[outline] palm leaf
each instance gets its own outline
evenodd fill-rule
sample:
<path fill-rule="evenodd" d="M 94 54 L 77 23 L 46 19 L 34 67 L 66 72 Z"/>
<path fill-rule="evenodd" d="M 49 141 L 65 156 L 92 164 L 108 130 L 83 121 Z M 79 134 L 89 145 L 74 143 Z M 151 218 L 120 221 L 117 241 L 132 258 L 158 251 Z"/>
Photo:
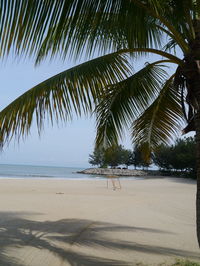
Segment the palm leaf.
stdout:
<path fill-rule="evenodd" d="M 180 128 L 183 121 L 183 115 L 182 110 L 180 93 L 173 87 L 173 82 L 174 74 L 164 85 L 160 93 L 156 99 L 143 113 L 133 124 L 132 129 L 132 133 L 133 143 L 141 147 L 146 157 L 149 158 L 150 152 L 155 150 L 157 146 L 163 143 L 167 143 L 172 140 L 172 136 L 176 135 Z"/>
<path fill-rule="evenodd" d="M 166 73 L 160 66 L 153 64 L 147 64 L 144 68 L 125 80 L 109 87 L 106 91 L 105 94 L 99 103 L 96 109 L 97 123 L 97 132 L 96 141 L 97 145 L 102 145 L 106 146 L 117 142 L 122 135 L 124 127 L 128 127 L 134 118 L 138 117 L 141 112 L 145 110 L 158 95 L 160 91 L 160 85 L 166 77 Z"/>
<path fill-rule="evenodd" d="M 53 123 L 54 119 L 58 122 L 59 119 L 65 121 L 71 118 L 73 110 L 77 115 L 81 115 L 82 112 L 86 113 L 92 110 L 93 105 L 103 92 L 104 87 L 122 80 L 130 74 L 130 68 L 126 56 L 113 53 L 90 61 L 77 66 L 63 72 L 43 82 L 29 90 L 14 101 L 3 110 L 0 113 L 0 123 L 1 141 L 4 142 L 11 139 L 14 134 L 18 138 L 23 135 L 25 135 L 29 132 L 34 116 L 36 116 L 38 128 L 39 133 L 43 127 L 45 116 Z"/>
<path fill-rule="evenodd" d="M 160 45 L 161 41 L 160 29 L 156 28 L 155 18 L 150 17 L 141 7 L 135 4 L 135 1 L 114 0 L 89 0 L 85 1 L 79 0 L 21 0 L 1 0 L 0 27 L 1 31 L 0 35 L 1 53 L 3 55 L 9 52 L 12 47 L 18 53 L 26 52 L 31 54 L 39 52 L 39 59 L 50 51 L 51 55 L 60 52 L 61 56 L 65 57 L 68 52 L 74 55 L 81 55 L 83 51 L 87 50 L 87 54 L 91 54 L 97 49 L 101 54 L 110 51 L 115 51 L 119 48 L 138 46 L 143 47 L 147 47 Z"/>
<path fill-rule="evenodd" d="M 146 47 L 161 47 L 161 30 L 155 25 L 155 20 L 148 16 L 145 16 L 145 13 L 140 10 L 134 5 L 127 1 L 123 1 L 119 10 L 113 7 L 113 11 L 109 13 L 101 14 L 99 10 L 104 10 L 104 8 L 93 10 L 93 14 L 88 13 L 87 16 L 81 18 L 71 25 L 64 28 L 58 34 L 56 29 L 50 29 L 37 55 L 37 63 L 49 54 L 53 57 L 59 54 L 64 60 L 68 54 L 69 56 L 76 58 L 84 53 L 87 58 L 94 55 L 94 53 L 103 54 L 107 53 L 109 51 L 115 51 L 121 48 Z"/>
<path fill-rule="evenodd" d="M 170 40 L 169 41 L 163 48 L 163 50 L 167 52 L 171 52 L 173 50 L 175 55 L 176 51 L 177 43 L 172 39 Z"/>

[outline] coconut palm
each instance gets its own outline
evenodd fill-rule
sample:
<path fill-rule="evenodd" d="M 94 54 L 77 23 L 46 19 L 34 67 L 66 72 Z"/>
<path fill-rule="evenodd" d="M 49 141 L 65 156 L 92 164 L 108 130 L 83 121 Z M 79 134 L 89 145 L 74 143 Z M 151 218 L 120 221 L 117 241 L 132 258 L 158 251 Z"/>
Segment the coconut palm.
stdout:
<path fill-rule="evenodd" d="M 126 127 L 131 128 L 133 142 L 142 147 L 147 157 L 150 151 L 154 151 L 159 144 L 168 142 L 181 127 L 184 118 L 188 123 L 183 132 L 187 133 L 192 130 L 196 131 L 197 161 L 197 234 L 200 245 L 200 78 L 200 2 L 196 0 L 73 0 L 8 0 L 1 0 L 1 18 L 0 53 L 2 57 L 12 51 L 18 54 L 35 55 L 37 65 L 47 56 L 54 57 L 59 56 L 64 60 L 68 57 L 80 59 L 83 54 L 89 59 L 100 56 L 59 74 L 45 81 L 29 90 L 0 112 L 1 143 L 8 141 L 14 136 L 18 138 L 28 134 L 34 115 L 40 132 L 43 125 L 44 118 L 48 117 L 51 121 L 66 120 L 70 119 L 74 110 L 78 115 L 95 111 L 97 122 L 97 133 L 96 140 L 97 144 L 109 145 L 118 141 Z M 145 64 L 143 68 L 136 72 L 131 69 L 141 56 L 156 55 L 158 59 L 153 62 Z M 176 67 L 171 68 L 170 75 L 165 71 L 172 65 Z"/>

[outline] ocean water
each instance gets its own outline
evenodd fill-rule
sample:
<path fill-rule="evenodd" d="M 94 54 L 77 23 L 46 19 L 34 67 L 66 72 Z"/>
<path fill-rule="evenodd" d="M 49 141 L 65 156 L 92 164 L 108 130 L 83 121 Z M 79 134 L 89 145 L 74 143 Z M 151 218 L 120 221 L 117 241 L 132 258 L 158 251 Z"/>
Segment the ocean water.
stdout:
<path fill-rule="evenodd" d="M 81 180 L 86 179 L 93 179 L 95 178 L 100 179 L 104 178 L 102 176 L 94 175 L 89 175 L 77 173 L 77 171 L 83 170 L 83 168 L 62 167 L 44 166 L 21 165 L 0 164 L 0 179 L 5 178 L 16 178 L 25 179 L 30 178 L 35 179 L 33 178 L 42 179 L 77 179 Z"/>

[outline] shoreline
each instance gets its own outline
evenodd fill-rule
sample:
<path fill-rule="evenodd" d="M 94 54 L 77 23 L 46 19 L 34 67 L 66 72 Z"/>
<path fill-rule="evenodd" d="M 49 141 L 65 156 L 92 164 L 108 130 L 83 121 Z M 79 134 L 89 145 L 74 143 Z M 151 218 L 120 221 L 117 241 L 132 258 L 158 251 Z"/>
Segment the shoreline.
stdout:
<path fill-rule="evenodd" d="M 108 177 L 105 175 L 101 175 L 91 174 L 90 176 L 86 177 L 85 176 L 81 177 L 45 177 L 9 177 L 0 177 L 0 180 L 67 180 L 71 181 L 75 180 L 80 181 L 101 180 L 106 180 Z M 121 176 L 117 176 L 117 177 L 128 180 L 141 180 L 147 178 L 145 179 L 152 178 L 156 178 L 157 176 Z M 158 176 L 158 178 L 162 178 L 162 176 Z"/>

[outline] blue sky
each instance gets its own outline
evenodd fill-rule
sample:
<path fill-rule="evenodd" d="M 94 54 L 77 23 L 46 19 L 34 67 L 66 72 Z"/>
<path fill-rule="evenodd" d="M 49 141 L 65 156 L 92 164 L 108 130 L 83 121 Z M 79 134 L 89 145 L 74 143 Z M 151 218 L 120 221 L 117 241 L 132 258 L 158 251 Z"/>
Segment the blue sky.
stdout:
<path fill-rule="evenodd" d="M 0 164 L 20 164 L 43 165 L 66 166 L 85 167 L 89 166 L 88 161 L 89 153 L 92 153 L 94 144 L 95 134 L 95 126 L 94 119 L 85 117 L 79 118 L 74 117 L 73 121 L 66 124 L 66 125 L 53 126 L 46 124 L 45 129 L 39 138 L 35 124 L 32 127 L 31 133 L 24 141 L 16 142 L 12 141 L 9 145 L 4 147 L 4 151 L 0 155 Z M 0 108 L 2 109 L 8 104 L 27 90 L 48 78 L 56 74 L 73 66 L 74 64 L 70 62 L 64 62 L 59 60 L 55 60 L 51 62 L 43 62 L 39 67 L 34 67 L 34 61 L 28 59 L 19 61 L 9 58 L 8 60 L 0 63 L 0 75 L 1 79 L 0 90 Z M 124 144 L 127 148 L 131 148 L 131 141 L 126 136 Z"/>

